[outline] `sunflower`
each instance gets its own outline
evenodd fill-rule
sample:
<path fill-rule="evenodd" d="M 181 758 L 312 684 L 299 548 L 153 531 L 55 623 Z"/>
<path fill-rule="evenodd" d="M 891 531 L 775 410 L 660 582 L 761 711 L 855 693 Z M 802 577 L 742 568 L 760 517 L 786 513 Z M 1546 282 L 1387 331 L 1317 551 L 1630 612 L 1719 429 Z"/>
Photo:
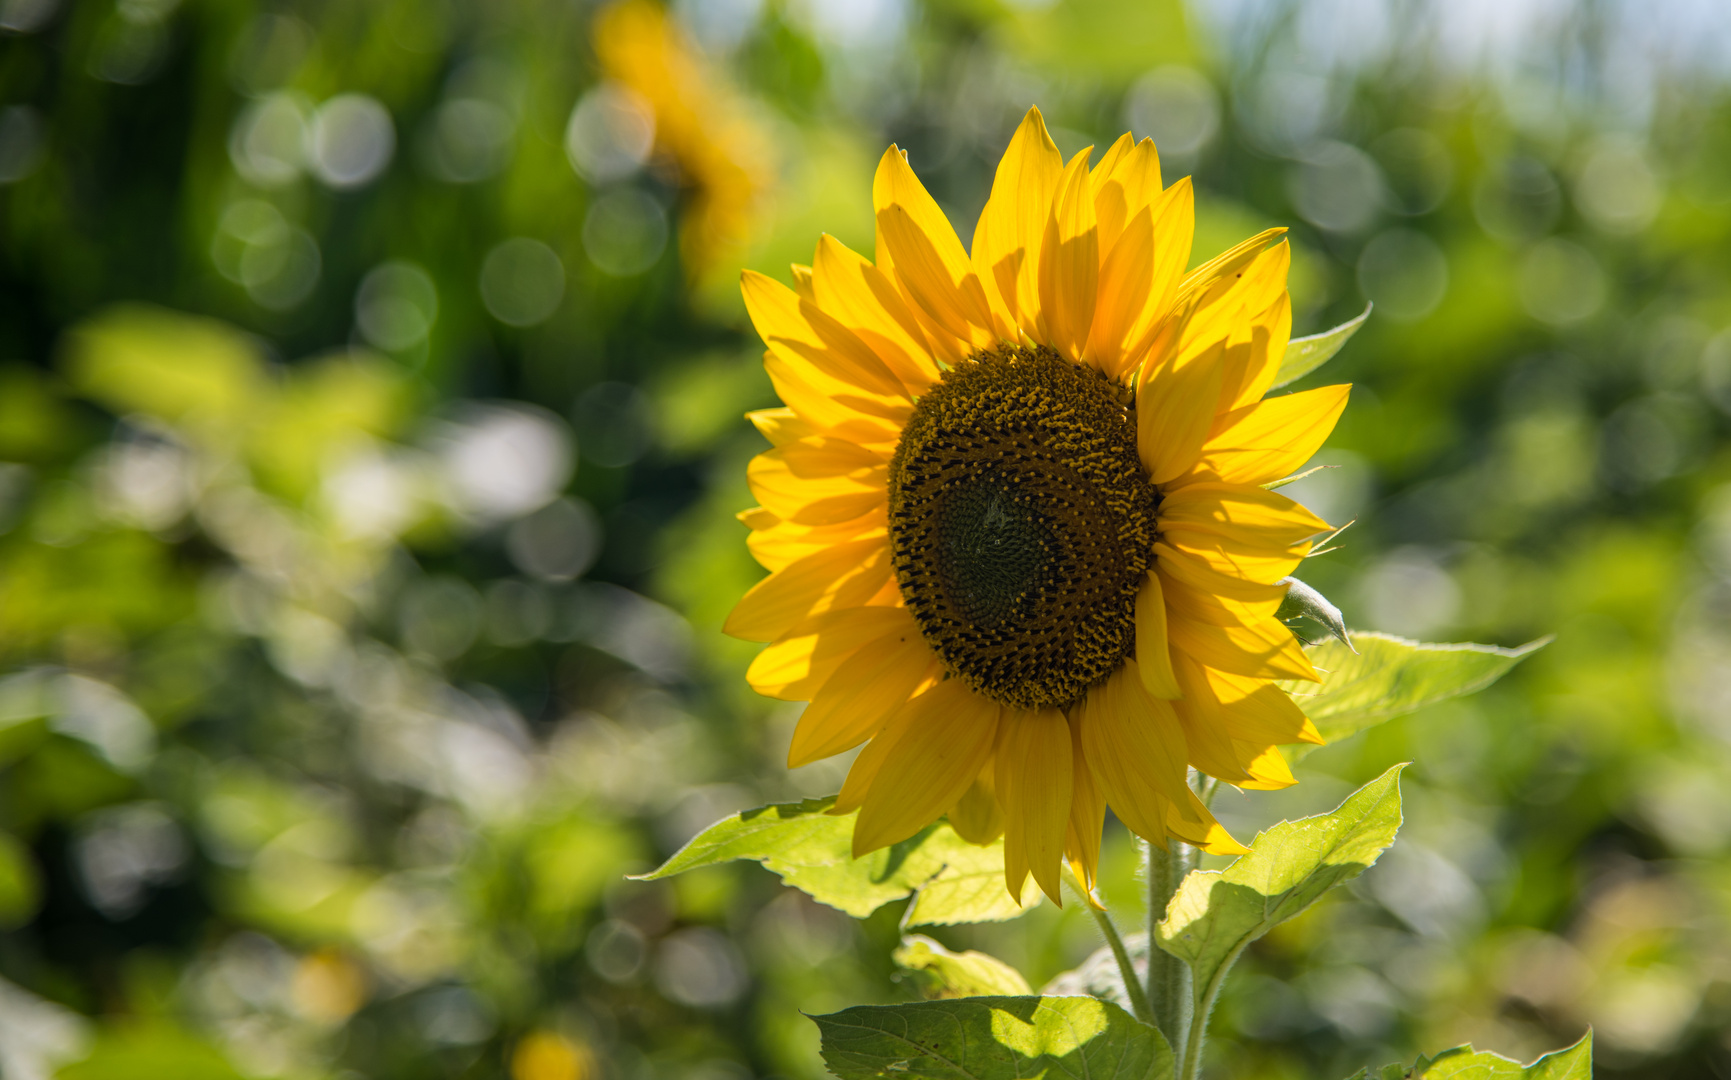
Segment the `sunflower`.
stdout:
<path fill-rule="evenodd" d="M 1281 788 L 1295 781 L 1275 745 L 1322 739 L 1277 681 L 1319 677 L 1277 612 L 1290 574 L 1328 524 L 1269 487 L 1309 459 L 1335 425 L 1349 390 L 1341 385 L 1265 399 L 1290 337 L 1289 248 L 1272 229 L 1186 274 L 1195 219 L 1188 179 L 1163 188 L 1155 145 L 1123 135 L 1091 169 L 1091 147 L 1064 163 L 1036 108 L 1026 115 L 1003 157 L 968 253 L 897 147 L 885 152 L 875 177 L 876 261 L 822 236 L 811 265 L 793 267 L 794 289 L 749 270 L 742 277 L 747 308 L 768 349 L 764 361 L 783 406 L 749 416 L 773 446 L 750 463 L 749 484 L 762 505 L 743 513 L 752 553 L 771 573 L 742 598 L 725 626 L 733 636 L 769 643 L 747 672 L 756 691 L 808 703 L 791 740 L 790 768 L 862 745 L 833 810 L 859 813 L 852 838 L 856 856 L 908 838 L 941 816 L 976 843 L 1004 837 L 1006 887 L 1018 898 L 1029 875 L 1057 902 L 1063 860 L 1092 888 L 1107 805 L 1137 834 L 1163 847 L 1170 835 L 1218 854 L 1244 852 L 1190 788 L 1188 767 L 1243 788 Z"/>
<path fill-rule="evenodd" d="M 638 94 L 649 105 L 655 123 L 655 150 L 659 160 L 673 169 L 690 194 L 680 230 L 681 254 L 692 275 L 699 275 L 748 240 L 752 223 L 773 181 L 768 163 L 773 161 L 769 136 L 738 92 L 704 58 L 660 5 L 650 0 L 624 0 L 602 10 L 595 19 L 593 42 L 600 68 L 608 78 Z"/>

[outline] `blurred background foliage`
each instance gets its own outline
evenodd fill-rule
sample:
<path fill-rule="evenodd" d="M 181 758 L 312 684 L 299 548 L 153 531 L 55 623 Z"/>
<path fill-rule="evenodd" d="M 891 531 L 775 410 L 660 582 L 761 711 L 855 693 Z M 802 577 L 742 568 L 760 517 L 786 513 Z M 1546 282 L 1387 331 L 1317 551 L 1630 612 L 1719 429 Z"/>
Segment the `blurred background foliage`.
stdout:
<path fill-rule="evenodd" d="M 1596 1026 L 1601 1076 L 1731 1078 L 1731 9 L 1712 2 L 1364 0 L 687 0 L 602 6 L 577 0 L 0 0 L 0 1072 L 7 1080 L 196 1077 L 722 1080 L 822 1075 L 808 1013 L 918 994 L 890 965 L 898 909 L 856 924 L 744 864 L 651 884 L 626 882 L 724 812 L 837 789 L 844 764 L 783 768 L 794 708 L 751 696 L 740 676 L 755 648 L 720 636 L 721 617 L 757 575 L 732 514 L 748 505 L 743 462 L 762 445 L 739 414 L 773 403 L 735 288 L 742 264 L 785 275 L 825 230 L 869 253 L 871 168 L 885 143 L 897 141 L 967 239 L 1014 121 L 1038 102 L 1068 153 L 1130 130 L 1159 142 L 1167 176 L 1196 175 L 1199 261 L 1264 225 L 1293 225 L 1296 332 L 1330 327 L 1375 300 L 1378 314 L 1321 379 L 1358 384 L 1338 434 L 1298 492 L 1328 519 L 1360 522 L 1303 572 L 1359 625 L 1434 640 L 1557 641 L 1494 689 L 1309 756 L 1291 792 L 1221 797 L 1234 830 L 1324 808 L 1395 760 L 1413 759 L 1402 840 L 1355 888 L 1260 943 L 1226 992 L 1210 1076 L 1325 1079 L 1464 1041 L 1527 1058 Z M 1045 905 L 1019 921 L 935 935 L 1011 959 L 1038 987 L 1096 947 L 1088 919 Z M 1128 922 L 1141 917 L 1129 843 L 1112 824 L 1106 893 Z"/>

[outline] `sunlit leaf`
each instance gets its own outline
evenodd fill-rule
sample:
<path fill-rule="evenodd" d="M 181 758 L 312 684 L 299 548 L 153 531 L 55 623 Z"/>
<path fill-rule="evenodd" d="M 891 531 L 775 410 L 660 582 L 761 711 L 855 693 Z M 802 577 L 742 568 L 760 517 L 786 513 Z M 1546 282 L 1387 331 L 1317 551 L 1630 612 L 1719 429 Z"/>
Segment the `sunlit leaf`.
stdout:
<path fill-rule="evenodd" d="M 917 1077 L 939 1080 L 1002 1080 L 1119 1077 L 1129 1080 L 1167 1080 L 1174 1070 L 1170 1048 L 1158 1030 L 1137 1020 L 1116 1005 L 1088 997 L 972 997 L 897 1005 L 857 1007 L 813 1018 L 820 1028 L 824 1062 L 842 1080 Z"/>
<path fill-rule="evenodd" d="M 1398 1064 L 1387 1065 L 1378 1070 L 1362 1070 L 1349 1080 L 1592 1080 L 1592 1034 L 1590 1030 L 1570 1047 L 1547 1054 L 1526 1065 L 1490 1052 L 1476 1051 L 1469 1045 L 1448 1049 L 1432 1057 L 1422 1057 L 1410 1067 Z"/>
<path fill-rule="evenodd" d="M 1330 888 L 1365 871 L 1393 841 L 1402 819 L 1398 777 L 1403 765 L 1394 767 L 1355 793 L 1333 812 L 1270 827 L 1252 842 L 1251 851 L 1222 871 L 1194 871 L 1185 877 L 1156 930 L 1157 945 L 1188 963 L 1193 973 L 1193 991 L 1201 1009 L 1217 994 L 1225 974 L 1244 948 L 1278 924 L 1305 911 Z"/>
<path fill-rule="evenodd" d="M 99 1038 L 94 1052 L 82 1061 L 64 1067 L 56 1074 L 57 1080 L 136 1080 L 143 1077 L 174 1077 L 178 1080 L 242 1080 L 246 1076 L 208 1043 L 168 1027 L 150 1027 L 105 1033 Z"/>
<path fill-rule="evenodd" d="M 1355 318 L 1324 332 L 1306 337 L 1292 339 L 1289 343 L 1271 389 L 1276 389 L 1293 382 L 1317 369 L 1338 353 L 1370 316 L 1372 308 L 1368 304 L 1365 311 Z"/>
<path fill-rule="evenodd" d="M 1473 693 L 1492 684 L 1528 655 L 1550 642 L 1548 637 L 1511 649 L 1479 644 L 1426 644 L 1375 632 L 1355 632 L 1351 637 L 1357 653 L 1338 641 L 1328 641 L 1309 649 L 1309 657 L 1323 677 L 1322 685 L 1294 681 L 1282 683 L 1328 743 L 1333 743 L 1388 720 L 1447 699 Z M 1286 748 L 1290 760 L 1298 760 L 1315 747 L 1295 746 Z"/>
<path fill-rule="evenodd" d="M 897 965 L 914 975 L 923 995 L 929 999 L 939 999 L 994 995 L 1029 995 L 1032 991 L 1022 974 L 1004 961 L 985 953 L 973 950 L 954 952 L 925 935 L 908 935 L 891 956 Z"/>
<path fill-rule="evenodd" d="M 907 918 L 908 926 L 1006 920 L 1018 916 L 1038 902 L 1031 888 L 1028 907 L 1019 906 L 1004 889 L 1002 842 L 977 846 L 962 840 L 945 822 L 935 823 L 908 840 L 855 860 L 850 853 L 855 815 L 826 814 L 834 797 L 767 806 L 740 812 L 710 826 L 662 865 L 641 879 L 653 880 L 701 867 L 738 860 L 755 860 L 816 900 L 860 918 L 884 904 L 918 893 Z"/>

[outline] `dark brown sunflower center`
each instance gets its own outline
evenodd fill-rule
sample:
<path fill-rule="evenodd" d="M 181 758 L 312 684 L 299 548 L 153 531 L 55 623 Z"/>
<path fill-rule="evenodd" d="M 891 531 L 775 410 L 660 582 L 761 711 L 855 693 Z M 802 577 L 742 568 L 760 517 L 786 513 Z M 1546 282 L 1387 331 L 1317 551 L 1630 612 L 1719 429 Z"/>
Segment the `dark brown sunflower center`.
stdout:
<path fill-rule="evenodd" d="M 959 363 L 921 398 L 901 437 L 890 469 L 890 536 L 896 571 L 907 607 L 929 643 L 948 666 L 979 692 L 1005 704 L 1027 708 L 1069 705 L 1121 665 L 1134 649 L 1134 599 L 1150 563 L 1158 497 L 1145 478 L 1137 453 L 1135 426 L 1115 384 L 1045 348 L 1001 346 Z"/>

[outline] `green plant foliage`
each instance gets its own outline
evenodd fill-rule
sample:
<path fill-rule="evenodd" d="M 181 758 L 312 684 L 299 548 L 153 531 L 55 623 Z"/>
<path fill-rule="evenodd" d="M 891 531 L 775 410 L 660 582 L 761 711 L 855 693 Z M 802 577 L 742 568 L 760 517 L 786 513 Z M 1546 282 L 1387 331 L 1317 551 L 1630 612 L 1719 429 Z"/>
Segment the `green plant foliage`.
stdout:
<path fill-rule="evenodd" d="M 1551 639 L 1539 639 L 1513 649 L 1472 643 L 1430 644 L 1410 641 L 1383 633 L 1359 632 L 1352 635 L 1352 646 L 1333 639 L 1309 649 L 1309 656 L 1324 679 L 1321 685 L 1294 681 L 1283 683 L 1328 743 L 1335 743 L 1383 722 L 1445 700 L 1474 693 L 1490 685 Z M 1288 747 L 1289 760 L 1297 760 L 1316 748 L 1311 746 Z"/>
<path fill-rule="evenodd" d="M 1272 386 L 1275 390 L 1293 382 L 1316 370 L 1335 356 L 1364 324 L 1371 314 L 1372 307 L 1368 305 L 1362 314 L 1331 329 L 1315 335 L 1292 339 L 1289 343 Z"/>
<path fill-rule="evenodd" d="M 958 998 L 978 996 L 1026 996 L 1032 992 L 1025 978 L 1014 967 L 986 953 L 974 950 L 954 952 L 925 935 L 907 935 L 891 957 L 896 964 L 913 975 L 923 995 L 929 999 Z"/>
<path fill-rule="evenodd" d="M 842 1080 L 894 1077 L 921 1077 L 936 1080 L 1017 1080 L 1036 1077 L 1058 1078 L 1133 1077 L 1143 1080 L 1168 1080 L 1174 1070 L 1170 1047 L 1158 1030 L 1139 1021 L 1115 1005 L 1092 998 L 1036 997 L 981 997 L 898 1005 L 857 1007 L 813 1018 L 820 1028 L 824 1063 Z"/>
<path fill-rule="evenodd" d="M 62 1068 L 56 1075 L 59 1080 L 136 1080 L 141 1077 L 175 1077 L 179 1080 L 242 1080 L 245 1075 L 208 1043 L 174 1029 L 163 1027 L 142 1027 L 114 1033 L 101 1039 L 92 1054 L 83 1060 Z"/>
<path fill-rule="evenodd" d="M 903 842 L 855 860 L 851 854 L 854 815 L 830 815 L 833 796 L 744 810 L 709 827 L 643 880 L 655 880 L 705 866 L 742 859 L 757 861 L 818 901 L 863 919 L 883 904 L 918 894 L 906 918 L 906 925 L 952 924 L 1013 919 L 1032 907 L 1020 907 L 1004 890 L 1002 841 L 982 846 L 963 841 L 945 822 L 936 823 Z"/>
<path fill-rule="evenodd" d="M 1491 1052 L 1475 1051 L 1470 1044 L 1443 1051 L 1432 1057 L 1421 1057 L 1410 1067 L 1398 1064 L 1387 1065 L 1378 1070 L 1362 1070 L 1349 1080 L 1592 1080 L 1592 1034 L 1590 1030 L 1572 1046 L 1545 1055 L 1526 1065 Z"/>
<path fill-rule="evenodd" d="M 29 920 L 40 906 L 41 896 L 41 883 L 40 876 L 29 850 L 16 838 L 0 831 L 0 929 L 14 928 Z"/>
<path fill-rule="evenodd" d="M 1392 842 L 1402 820 L 1398 777 L 1404 766 L 1395 766 L 1354 794 L 1332 813 L 1278 824 L 1255 838 L 1250 851 L 1222 871 L 1194 871 L 1184 879 L 1157 929 L 1157 945 L 1188 963 L 1194 973 L 1194 994 L 1199 1002 L 1211 1002 L 1225 975 L 1244 948 L 1278 924 L 1305 911 L 1333 886 L 1363 873 Z"/>

